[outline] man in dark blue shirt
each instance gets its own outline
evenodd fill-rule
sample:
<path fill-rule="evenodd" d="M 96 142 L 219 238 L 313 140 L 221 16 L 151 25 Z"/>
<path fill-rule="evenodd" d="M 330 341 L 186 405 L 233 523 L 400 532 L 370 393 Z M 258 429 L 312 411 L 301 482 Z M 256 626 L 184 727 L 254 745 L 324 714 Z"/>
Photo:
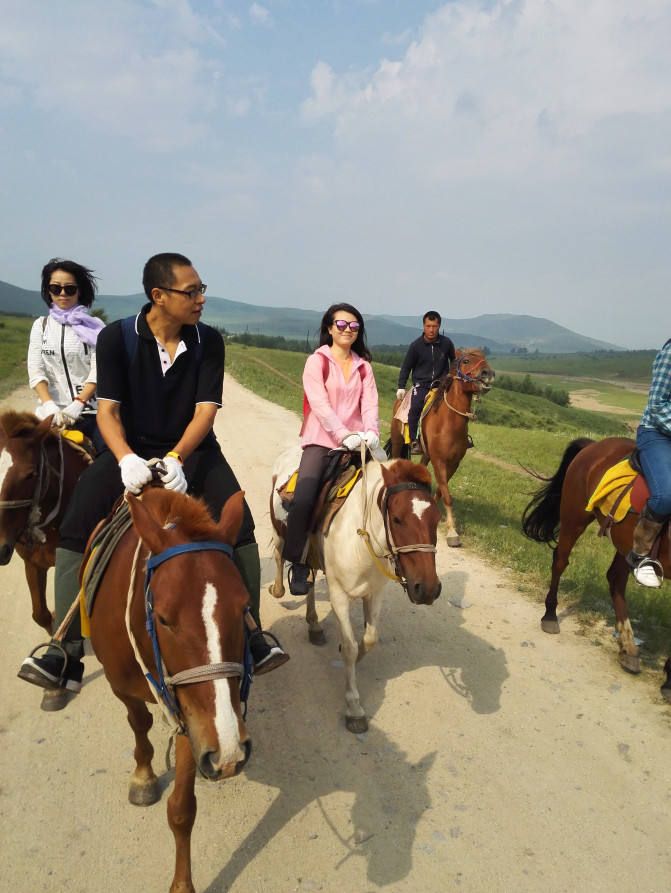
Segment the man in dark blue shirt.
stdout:
<path fill-rule="evenodd" d="M 450 338 L 439 334 L 442 316 L 436 311 L 427 311 L 423 318 L 423 334 L 410 344 L 401 368 L 398 381 L 397 399 L 402 399 L 405 395 L 405 389 L 408 377 L 412 375 L 413 389 L 408 418 L 409 432 L 411 443 L 411 452 L 416 454 L 422 451 L 417 439 L 417 427 L 426 395 L 434 382 L 438 381 L 449 369 L 455 358 L 455 347 Z"/>
<path fill-rule="evenodd" d="M 225 349 L 221 334 L 200 322 L 206 288 L 189 259 L 177 253 L 152 256 L 144 267 L 143 284 L 148 302 L 135 317 L 113 323 L 101 331 L 97 345 L 98 380 L 97 389 L 99 430 L 108 448 L 80 476 L 61 526 L 55 576 L 56 624 L 60 623 L 77 594 L 79 569 L 87 541 L 97 523 L 105 518 L 124 489 L 138 494 L 153 476 L 146 460 L 160 458 L 166 470 L 161 477 L 166 488 L 202 497 L 217 520 L 225 501 L 241 489 L 214 435 L 213 424 L 222 399 Z M 251 512 L 245 502 L 243 521 L 233 556 L 250 595 L 250 644 L 257 674 L 267 672 L 289 659 L 276 640 L 269 642 L 260 628 L 260 565 Z M 42 658 L 30 657 L 23 662 L 18 675 L 27 681 L 63 695 L 42 701 L 47 710 L 60 709 L 67 703 L 66 692 L 79 692 L 83 673 L 81 635 L 77 619 L 71 625 L 62 643 L 68 656 L 65 664 L 61 650 L 51 647 Z"/>

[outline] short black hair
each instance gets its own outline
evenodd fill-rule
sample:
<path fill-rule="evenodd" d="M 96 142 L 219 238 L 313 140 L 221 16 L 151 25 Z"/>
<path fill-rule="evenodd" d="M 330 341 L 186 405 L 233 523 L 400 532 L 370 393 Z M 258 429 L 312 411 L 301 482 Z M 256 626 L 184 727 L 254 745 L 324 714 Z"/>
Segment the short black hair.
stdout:
<path fill-rule="evenodd" d="M 192 266 L 191 260 L 182 254 L 169 252 L 154 255 L 144 265 L 142 282 L 144 290 L 148 300 L 152 301 L 151 293 L 154 288 L 163 288 L 172 286 L 175 280 L 174 271 L 174 266 Z"/>
<path fill-rule="evenodd" d="M 78 287 L 79 295 L 78 302 L 85 307 L 89 307 L 93 304 L 97 290 L 97 280 L 92 270 L 71 260 L 57 258 L 53 258 L 42 268 L 41 279 L 41 295 L 48 308 L 52 306 L 53 300 L 49 290 L 49 286 L 52 274 L 60 269 L 72 275 L 75 279 Z"/>
<path fill-rule="evenodd" d="M 428 320 L 432 321 L 436 321 L 440 324 L 442 321 L 441 316 L 439 312 L 434 310 L 428 310 L 424 315 L 422 321 L 423 323 Z"/>
<path fill-rule="evenodd" d="M 333 325 L 334 317 L 337 312 L 346 312 L 354 316 L 359 323 L 360 327 L 355 340 L 352 345 L 351 349 L 360 357 L 370 362 L 371 360 L 371 355 L 366 343 L 365 327 L 363 318 L 360 312 L 354 307 L 347 303 L 338 303 L 330 306 L 323 316 L 320 327 L 320 346 L 327 345 L 332 347 L 333 339 L 328 329 Z"/>

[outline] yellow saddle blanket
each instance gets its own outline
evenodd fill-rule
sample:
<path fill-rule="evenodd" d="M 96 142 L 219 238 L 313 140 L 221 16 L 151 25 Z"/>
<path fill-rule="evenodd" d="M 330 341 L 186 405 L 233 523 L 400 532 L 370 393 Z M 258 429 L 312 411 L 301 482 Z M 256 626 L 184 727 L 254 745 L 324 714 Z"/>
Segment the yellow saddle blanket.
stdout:
<path fill-rule="evenodd" d="M 627 458 L 609 468 L 604 474 L 589 500 L 586 506 L 586 511 L 593 511 L 597 509 L 604 515 L 610 515 L 614 507 L 613 521 L 617 523 L 623 520 L 631 509 L 631 485 L 637 474 Z M 627 493 L 622 494 L 627 487 Z M 621 499 L 616 506 L 619 497 Z"/>

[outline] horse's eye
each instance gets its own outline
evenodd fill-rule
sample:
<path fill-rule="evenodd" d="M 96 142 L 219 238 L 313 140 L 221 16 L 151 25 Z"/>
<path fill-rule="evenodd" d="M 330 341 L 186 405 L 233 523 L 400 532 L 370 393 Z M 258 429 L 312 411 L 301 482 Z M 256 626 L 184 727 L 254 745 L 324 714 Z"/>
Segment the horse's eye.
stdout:
<path fill-rule="evenodd" d="M 168 628 L 169 624 L 165 619 L 165 618 L 160 615 L 157 615 L 158 622 L 163 626 Z"/>
<path fill-rule="evenodd" d="M 392 521 L 396 524 L 400 525 L 401 527 L 403 524 L 403 519 L 397 516 L 392 516 Z"/>

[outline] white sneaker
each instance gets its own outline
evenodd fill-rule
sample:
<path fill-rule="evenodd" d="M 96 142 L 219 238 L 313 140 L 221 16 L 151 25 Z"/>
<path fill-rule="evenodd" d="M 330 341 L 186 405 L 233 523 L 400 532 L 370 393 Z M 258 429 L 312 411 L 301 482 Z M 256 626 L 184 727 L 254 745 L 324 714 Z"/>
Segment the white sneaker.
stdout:
<path fill-rule="evenodd" d="M 658 573 L 661 569 L 659 563 L 651 559 L 644 559 L 633 569 L 633 575 L 638 583 L 649 588 L 660 588 L 663 580 Z"/>

